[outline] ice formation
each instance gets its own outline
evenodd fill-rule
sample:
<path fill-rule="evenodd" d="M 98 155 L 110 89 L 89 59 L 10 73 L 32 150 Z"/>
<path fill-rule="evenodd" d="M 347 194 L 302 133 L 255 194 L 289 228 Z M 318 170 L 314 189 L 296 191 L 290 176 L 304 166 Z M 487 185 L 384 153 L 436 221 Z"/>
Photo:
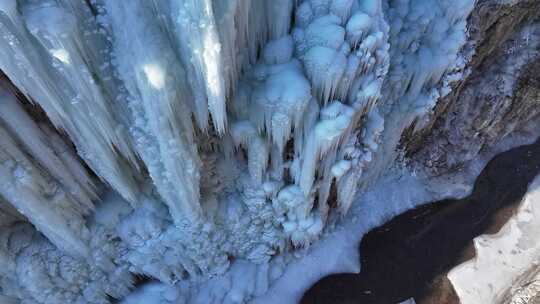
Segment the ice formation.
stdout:
<path fill-rule="evenodd" d="M 440 97 L 448 93 L 450 80 L 465 66 L 460 50 L 466 39 L 466 19 L 475 1 L 375 0 L 131 0 L 0 0 L 0 69 L 16 87 L 3 78 L 0 99 L 0 227 L 0 260 L 8 271 L 0 274 L 0 297 L 19 298 L 25 303 L 108 303 L 108 296 L 121 299 L 128 293 L 134 275 L 147 276 L 184 289 L 208 285 L 216 290 L 238 282 L 231 278 L 246 270 L 257 278 L 257 286 L 243 286 L 231 300 L 242 302 L 264 293 L 280 273 L 273 265 L 283 265 L 286 254 L 309 246 L 344 216 L 355 202 L 355 197 L 395 162 L 401 131 L 430 112 Z M 173 297 L 190 303 L 193 290 Z"/>

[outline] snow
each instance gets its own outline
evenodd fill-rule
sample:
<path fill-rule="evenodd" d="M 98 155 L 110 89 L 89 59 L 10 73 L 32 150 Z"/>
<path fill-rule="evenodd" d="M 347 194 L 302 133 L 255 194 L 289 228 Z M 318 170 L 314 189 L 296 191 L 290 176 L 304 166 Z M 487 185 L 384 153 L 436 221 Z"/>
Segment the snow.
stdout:
<path fill-rule="evenodd" d="M 540 248 L 540 244 L 535 237 L 540 230 L 540 210 L 538 206 L 540 199 L 540 177 L 536 177 L 529 186 L 527 191 L 516 214 L 494 235 L 483 235 L 474 239 L 474 244 L 476 256 L 472 259 L 452 269 L 447 275 L 450 280 L 459 298 L 462 303 L 494 303 L 510 296 L 512 303 L 526 303 L 521 302 L 536 295 L 540 291 L 540 287 L 536 281 L 535 268 L 540 263 L 538 259 Z M 525 288 L 530 290 L 519 290 Z"/>

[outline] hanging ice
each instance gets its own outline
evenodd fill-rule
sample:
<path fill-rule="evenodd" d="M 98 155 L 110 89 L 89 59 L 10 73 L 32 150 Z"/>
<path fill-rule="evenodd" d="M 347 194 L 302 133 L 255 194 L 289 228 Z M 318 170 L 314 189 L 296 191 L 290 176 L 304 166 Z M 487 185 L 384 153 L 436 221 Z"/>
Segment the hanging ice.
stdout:
<path fill-rule="evenodd" d="M 0 196 L 7 200 L 29 219 L 58 247 L 78 256 L 85 256 L 89 254 L 88 248 L 83 242 L 88 237 L 82 216 L 94 208 L 90 199 L 95 197 L 93 186 L 87 175 L 80 176 L 74 175 L 81 172 L 79 167 L 74 173 L 69 166 L 60 159 L 45 140 L 45 135 L 34 123 L 20 107 L 14 98 L 4 93 L 0 97 L 0 105 L 2 109 L 0 116 Z M 41 166 L 47 168 L 52 176 L 41 170 Z M 32 156 L 41 154 L 35 162 Z M 78 184 L 77 178 L 82 178 L 82 184 Z"/>
<path fill-rule="evenodd" d="M 114 40 L 114 52 L 117 58 L 117 67 L 129 93 L 127 103 L 131 113 L 131 119 L 134 123 L 132 130 L 133 137 L 138 150 L 161 196 L 169 206 L 172 215 L 177 221 L 184 218 L 195 219 L 202 217 L 199 200 L 200 161 L 198 157 L 190 111 L 191 90 L 188 86 L 184 70 L 169 43 L 164 29 L 152 21 L 154 17 L 151 4 L 144 1 L 132 1 L 128 4 L 110 0 L 106 5 Z M 117 54 L 132 51 L 132 57 L 122 58 Z M 139 28 L 127 28 L 123 26 L 126 20 Z M 136 36 L 132 33 L 144 33 L 144 36 Z"/>
<path fill-rule="evenodd" d="M 175 39 L 190 76 L 196 78 L 192 81 L 192 90 L 198 94 L 205 91 L 205 96 L 195 98 L 196 107 L 207 107 L 211 113 L 214 126 L 219 133 L 223 133 L 227 124 L 225 98 L 226 90 L 225 86 L 222 56 L 222 46 L 220 42 L 214 18 L 211 0 L 186 0 L 170 0 L 170 6 L 172 23 Z M 205 122 L 200 121 L 201 126 L 205 128 Z M 205 110 L 199 109 L 201 115 Z M 204 118 L 200 116 L 199 121 Z"/>
<path fill-rule="evenodd" d="M 5 47 L 1 49 L 0 67 L 24 93 L 43 108 L 55 126 L 66 131 L 75 143 L 80 154 L 95 171 L 130 201 L 135 202 L 138 190 L 127 161 L 136 162 L 120 120 L 111 114 L 116 113 L 105 94 L 106 85 L 98 86 L 104 79 L 98 79 L 94 70 L 101 68 L 89 41 L 85 41 L 85 31 L 97 31 L 96 25 L 89 19 L 90 25 L 87 29 L 81 24 L 84 20 L 78 20 L 66 10 L 59 7 L 52 0 L 36 3 L 31 2 L 17 7 L 15 1 L 5 1 L 0 14 L 0 29 Z M 18 10 L 24 12 L 24 17 L 19 14 Z M 118 154 L 122 152 L 123 158 Z"/>

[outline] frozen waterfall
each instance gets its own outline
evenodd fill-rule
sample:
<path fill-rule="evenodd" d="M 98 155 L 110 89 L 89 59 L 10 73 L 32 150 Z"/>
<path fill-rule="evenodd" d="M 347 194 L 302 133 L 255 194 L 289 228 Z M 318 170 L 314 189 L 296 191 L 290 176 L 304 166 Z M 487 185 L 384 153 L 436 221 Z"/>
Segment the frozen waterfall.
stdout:
<path fill-rule="evenodd" d="M 0 0 L 0 69 L 6 77 L 0 79 L 0 265 L 0 298 L 21 299 L 23 303 L 109 303 L 109 296 L 121 299 L 131 290 L 134 275 L 144 275 L 169 284 L 205 284 L 209 278 L 241 275 L 239 268 L 253 272 L 259 284 L 237 298 L 238 303 L 264 293 L 279 276 L 276 264 L 286 264 L 286 254 L 308 247 L 339 222 L 355 202 L 356 196 L 396 162 L 401 131 L 431 112 L 439 98 L 449 93 L 451 83 L 462 71 L 467 60 L 460 51 L 466 40 L 466 19 L 473 6 L 474 0 L 95 0 Z M 194 301 L 185 294 L 184 302 Z"/>

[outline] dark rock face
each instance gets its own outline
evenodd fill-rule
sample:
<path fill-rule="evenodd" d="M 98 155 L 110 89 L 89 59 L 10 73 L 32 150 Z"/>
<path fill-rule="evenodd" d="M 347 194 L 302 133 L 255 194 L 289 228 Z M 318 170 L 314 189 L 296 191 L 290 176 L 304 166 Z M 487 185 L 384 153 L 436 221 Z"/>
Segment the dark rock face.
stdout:
<path fill-rule="evenodd" d="M 525 126 L 537 120 L 540 109 L 540 47 L 540 1 L 498 1 L 492 0 L 478 2 L 468 21 L 470 39 L 464 51 L 469 53 L 468 76 L 457 83 L 451 93 L 439 101 L 427 126 L 419 131 L 413 131 L 414 126 L 405 131 L 402 141 L 409 157 L 427 167 L 435 174 L 441 174 L 461 167 L 484 150 L 488 150 L 513 131 L 523 130 Z"/>

